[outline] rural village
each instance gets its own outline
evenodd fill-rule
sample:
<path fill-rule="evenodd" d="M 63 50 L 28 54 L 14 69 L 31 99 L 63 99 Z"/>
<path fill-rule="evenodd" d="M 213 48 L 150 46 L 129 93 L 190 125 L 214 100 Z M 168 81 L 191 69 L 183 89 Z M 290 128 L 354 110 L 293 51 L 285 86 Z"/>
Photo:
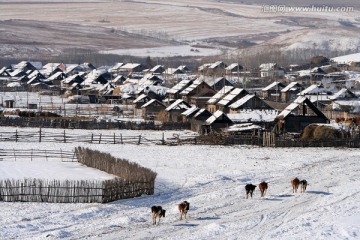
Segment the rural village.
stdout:
<path fill-rule="evenodd" d="M 44 239 L 85 240 L 152 239 L 186 240 L 291 239 L 358 239 L 360 235 L 360 164 L 360 34 L 359 2 L 352 0 L 337 2 L 322 1 L 238 0 L 95 0 L 0 0 L 0 149 L 0 239 L 40 240 Z"/>
<path fill-rule="evenodd" d="M 302 65 L 279 66 L 275 63 L 264 63 L 255 69 L 248 70 L 238 63 L 225 63 L 221 61 L 203 64 L 195 69 L 190 69 L 185 65 L 181 65 L 176 68 L 167 68 L 162 65 L 149 66 L 139 63 L 117 63 L 112 66 L 95 68 L 91 63 L 77 64 L 29 62 L 25 61 L 0 69 L 2 114 L 1 125 L 27 126 L 27 119 L 38 119 L 37 127 L 92 128 L 126 128 L 131 129 L 138 125 L 138 129 L 154 128 L 174 130 L 179 129 L 188 129 L 202 136 L 217 134 L 231 137 L 226 143 L 244 143 L 268 146 L 275 145 L 276 139 L 297 140 L 320 140 L 328 142 L 326 146 L 330 146 L 340 139 L 346 146 L 351 139 L 351 146 L 359 147 L 360 102 L 359 98 L 360 88 L 360 61 L 351 61 L 353 54 L 347 62 L 341 62 L 321 56 L 312 57 L 310 64 Z M 29 99 L 29 94 L 18 95 L 17 92 L 35 92 L 39 94 L 39 99 Z M 60 97 L 62 101 L 40 100 L 46 96 Z M 321 127 L 331 122 L 335 122 L 338 127 Z M 102 124 L 87 126 L 86 122 L 101 122 Z M 324 131 L 316 130 L 317 123 Z M 70 122 L 60 124 L 61 119 Z M 221 138 L 212 144 L 219 144 Z M 40 120 L 51 119 L 45 123 Z"/>

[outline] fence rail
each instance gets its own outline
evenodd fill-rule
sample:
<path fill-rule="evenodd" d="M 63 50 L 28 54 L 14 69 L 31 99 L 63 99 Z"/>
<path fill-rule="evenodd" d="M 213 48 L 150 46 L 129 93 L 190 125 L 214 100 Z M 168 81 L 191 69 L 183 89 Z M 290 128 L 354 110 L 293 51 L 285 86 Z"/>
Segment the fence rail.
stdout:
<path fill-rule="evenodd" d="M 70 161 L 72 162 L 77 161 L 74 151 L 62 150 L 49 150 L 29 149 L 0 149 L 0 161 L 8 160 L 15 161 L 23 159 L 30 160 L 30 161 L 42 159 L 49 160 L 61 160 L 62 162 L 66 162 Z"/>

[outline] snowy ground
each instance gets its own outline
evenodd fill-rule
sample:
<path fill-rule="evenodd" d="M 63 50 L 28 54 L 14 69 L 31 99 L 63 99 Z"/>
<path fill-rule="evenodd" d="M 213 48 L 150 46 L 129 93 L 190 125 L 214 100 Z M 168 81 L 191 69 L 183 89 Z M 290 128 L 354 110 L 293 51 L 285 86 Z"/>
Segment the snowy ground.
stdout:
<path fill-rule="evenodd" d="M 242 146 L 189 146 L 133 145 L 99 145 L 81 144 L 84 146 L 110 153 L 119 158 L 125 158 L 155 170 L 158 174 L 154 195 L 119 201 L 107 204 L 59 204 L 37 203 L 14 203 L 0 202 L 0 239 L 357 239 L 360 235 L 360 198 L 359 161 L 360 153 L 358 149 L 312 148 L 277 149 Z M 74 144 L 1 143 L 2 148 L 73 149 Z M 257 184 L 263 180 L 269 181 L 269 190 L 266 197 L 261 198 L 257 188 L 253 199 L 246 199 L 244 187 L 247 183 Z M 150 210 L 151 205 L 162 205 L 167 211 L 159 226 L 151 225 Z M 310 184 L 306 193 L 292 193 L 290 181 L 295 176 L 306 179 Z M 176 205 L 184 200 L 191 202 L 187 221 L 180 221 Z M 6 172 L 4 165 L 0 165 L 0 172 Z M 154 136 L 160 136 L 157 131 Z M 140 133 L 135 131 L 132 135 Z"/>

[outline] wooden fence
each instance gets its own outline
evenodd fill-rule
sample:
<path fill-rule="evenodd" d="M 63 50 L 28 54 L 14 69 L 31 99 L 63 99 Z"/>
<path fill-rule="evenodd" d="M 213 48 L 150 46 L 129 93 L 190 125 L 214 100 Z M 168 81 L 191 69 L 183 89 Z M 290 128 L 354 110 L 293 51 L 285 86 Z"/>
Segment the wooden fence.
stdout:
<path fill-rule="evenodd" d="M 35 160 L 39 160 L 39 159 L 48 161 L 49 160 L 59 160 L 63 162 L 67 162 L 70 161 L 72 162 L 77 161 L 76 156 L 74 151 L 61 150 L 50 150 L 28 149 L 0 149 L 0 161 L 6 161 L 13 160 L 11 161 L 23 160 L 23 159 L 31 161 Z"/>
<path fill-rule="evenodd" d="M 0 117 L 0 126 L 26 127 L 47 128 L 77 129 L 116 129 L 139 130 L 179 130 L 190 129 L 190 123 L 174 122 L 164 122 L 157 124 L 153 121 L 116 121 L 94 120 L 72 120 L 61 118 L 57 119 L 41 118 L 31 118 L 19 117 L 15 118 L 5 117 Z"/>
<path fill-rule="evenodd" d="M 163 137 L 154 139 L 154 138 L 145 137 L 141 135 L 125 136 L 122 134 L 111 133 L 109 134 L 95 133 L 83 134 L 75 134 L 71 131 L 55 132 L 51 132 L 40 128 L 38 131 L 33 131 L 31 130 L 27 131 L 15 129 L 14 131 L 4 131 L 0 133 L 0 141 L 21 142 L 44 142 L 67 143 L 79 143 L 104 144 L 138 144 L 136 145 L 145 144 L 169 144 L 178 140 L 174 139 L 165 139 L 164 133 L 162 136 Z"/>
<path fill-rule="evenodd" d="M 73 161 L 75 155 L 78 161 L 87 166 L 95 168 L 109 173 L 115 175 L 114 179 L 102 181 L 90 180 L 54 180 L 32 179 L 10 179 L 0 180 L 0 201 L 48 202 L 61 203 L 91 203 L 95 202 L 104 203 L 121 199 L 136 197 L 145 194 L 153 194 L 156 175 L 156 173 L 135 163 L 131 163 L 126 160 L 118 159 L 113 157 L 109 154 L 82 148 L 78 148 L 73 152 L 68 151 L 32 150 L 0 149 L 0 156 L 3 160 L 15 160 L 23 158 L 30 160 L 37 158 L 43 158 L 55 160 L 61 159 L 61 161 Z"/>

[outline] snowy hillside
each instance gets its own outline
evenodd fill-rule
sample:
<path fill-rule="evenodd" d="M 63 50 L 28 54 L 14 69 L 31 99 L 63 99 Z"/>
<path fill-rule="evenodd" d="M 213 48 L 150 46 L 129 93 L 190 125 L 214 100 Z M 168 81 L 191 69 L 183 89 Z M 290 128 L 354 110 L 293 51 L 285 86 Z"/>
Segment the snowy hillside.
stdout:
<path fill-rule="evenodd" d="M 0 239 L 160 239 L 357 239 L 360 235 L 360 194 L 359 165 L 360 153 L 358 149 L 342 149 L 324 148 L 320 149 L 302 148 L 289 149 L 259 148 L 244 146 L 198 146 L 122 145 L 96 145 L 82 144 L 93 149 L 108 152 L 119 158 L 125 158 L 155 170 L 158 174 L 154 195 L 118 201 L 107 204 L 59 204 L 37 203 L 18 203 L 0 202 Z M 28 143 L 13 143 L 1 142 L 2 148 L 21 148 L 72 149 L 74 144 Z M 261 198 L 257 188 L 253 199 L 246 199 L 244 187 L 247 183 L 257 184 L 263 180 L 270 182 L 267 197 Z M 161 205 L 168 211 L 158 227 L 151 224 L 150 209 L 151 205 Z M 306 179 L 310 184 L 306 193 L 292 193 L 290 181 L 295 176 Z M 180 221 L 177 206 L 183 199 L 191 202 L 187 220 Z M 0 172 L 6 170 L 0 161 Z M 141 133 L 133 131 L 133 135 Z M 156 132 L 157 137 L 162 133 Z"/>
<path fill-rule="evenodd" d="M 360 53 L 354 53 L 356 54 L 352 54 L 341 56 L 336 57 L 331 59 L 333 61 L 339 63 L 348 63 L 346 64 L 353 62 L 360 62 Z"/>

